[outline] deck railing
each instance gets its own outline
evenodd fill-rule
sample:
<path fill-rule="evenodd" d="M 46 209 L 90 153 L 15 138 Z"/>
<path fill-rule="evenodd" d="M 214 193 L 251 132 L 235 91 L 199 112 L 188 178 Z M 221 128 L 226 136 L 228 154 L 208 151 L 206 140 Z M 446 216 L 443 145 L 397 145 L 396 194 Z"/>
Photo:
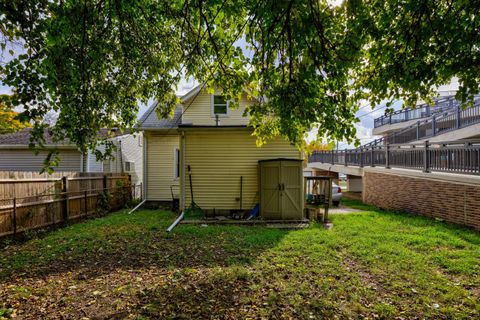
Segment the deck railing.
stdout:
<path fill-rule="evenodd" d="M 474 124 L 480 123 L 480 97 L 476 97 L 473 106 L 463 109 L 458 105 L 454 108 L 438 114 L 435 114 L 430 118 L 423 120 L 417 121 L 417 123 L 397 132 L 394 132 L 384 137 L 375 140 L 363 146 L 365 147 L 386 145 L 386 143 L 393 144 L 400 144 L 414 141 L 427 139 L 451 131 L 467 127 Z"/>
<path fill-rule="evenodd" d="M 413 109 L 411 108 L 407 108 L 393 112 L 393 113 L 374 119 L 374 126 L 375 128 L 383 126 L 383 125 L 392 124 L 423 118 L 427 118 L 435 114 L 443 113 L 444 112 L 455 108 L 461 104 L 452 96 L 436 99 L 434 105 L 432 106 L 425 104 L 420 105 Z"/>
<path fill-rule="evenodd" d="M 420 170 L 427 172 L 435 171 L 477 175 L 480 174 L 480 141 L 458 141 L 452 142 L 430 143 L 427 141 L 421 144 L 388 144 L 380 146 L 372 146 L 364 148 L 333 151 L 315 151 L 309 158 L 310 163 L 314 162 L 327 163 L 334 165 L 339 165 L 365 167 L 370 167 L 381 166 L 387 168 L 393 167 Z"/>

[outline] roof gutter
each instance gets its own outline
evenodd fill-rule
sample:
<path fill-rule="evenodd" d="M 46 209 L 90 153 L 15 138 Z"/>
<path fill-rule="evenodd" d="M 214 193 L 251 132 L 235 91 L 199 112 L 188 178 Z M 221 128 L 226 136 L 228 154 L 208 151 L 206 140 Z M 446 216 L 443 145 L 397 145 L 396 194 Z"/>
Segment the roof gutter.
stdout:
<path fill-rule="evenodd" d="M 175 127 L 168 128 L 164 128 L 146 127 L 139 127 L 139 130 L 143 131 L 147 131 L 152 132 L 150 131 L 159 132 L 166 132 L 170 131 L 175 132 L 174 130 L 178 130 L 177 129 L 176 125 Z"/>

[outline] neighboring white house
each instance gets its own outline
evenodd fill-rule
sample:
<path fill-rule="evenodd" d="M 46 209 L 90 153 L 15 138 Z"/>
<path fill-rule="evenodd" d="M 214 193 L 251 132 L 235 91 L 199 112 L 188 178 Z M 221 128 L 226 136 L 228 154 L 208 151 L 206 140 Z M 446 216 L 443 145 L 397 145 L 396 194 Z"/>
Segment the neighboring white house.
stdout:
<path fill-rule="evenodd" d="M 134 134 L 129 134 L 119 135 L 110 139 L 117 147 L 117 149 L 114 155 L 114 159 L 101 162 L 97 161 L 95 155 L 89 152 L 87 156 L 86 172 L 124 173 L 131 175 L 132 183 L 137 184 L 142 183 L 143 179 L 143 133 L 136 133 Z M 99 151 L 103 151 L 103 147 L 99 147 Z"/>
<path fill-rule="evenodd" d="M 66 141 L 60 144 L 54 144 L 47 130 L 45 133 L 45 150 L 36 154 L 29 148 L 31 128 L 27 128 L 14 133 L 0 135 L 0 171 L 39 171 L 43 168 L 43 163 L 49 151 L 54 150 L 60 151 L 61 162 L 54 170 L 59 171 L 86 172 L 125 173 L 131 175 L 132 183 L 137 184 L 141 183 L 143 179 L 143 133 L 127 134 L 122 134 L 115 130 L 102 129 L 99 134 L 102 137 L 106 137 L 113 136 L 109 139 L 117 146 L 117 150 L 114 155 L 115 159 L 104 161 L 97 161 L 93 153 L 84 154 L 77 149 L 75 145 L 70 144 Z M 102 150 L 101 146 L 98 150 Z"/>

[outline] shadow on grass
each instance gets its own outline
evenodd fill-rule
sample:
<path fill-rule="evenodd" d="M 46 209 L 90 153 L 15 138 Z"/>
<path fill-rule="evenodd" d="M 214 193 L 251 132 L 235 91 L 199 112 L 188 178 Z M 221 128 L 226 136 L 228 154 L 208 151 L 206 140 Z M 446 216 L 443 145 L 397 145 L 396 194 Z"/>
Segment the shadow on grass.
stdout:
<path fill-rule="evenodd" d="M 285 232 L 267 247 L 251 256 L 248 262 L 226 266 L 188 270 L 179 270 L 178 275 L 175 279 L 158 285 L 152 289 L 141 292 L 138 296 L 138 304 L 131 309 L 146 319 L 252 319 L 259 318 L 270 319 L 291 318 L 306 319 L 315 313 L 315 317 L 333 318 L 337 313 L 330 302 L 331 286 L 354 288 L 358 284 L 348 275 L 343 273 L 341 262 L 336 256 L 335 251 L 336 245 L 334 239 L 328 239 L 328 231 L 321 225 L 317 224 L 307 229 Z M 269 233 L 269 229 L 254 230 L 256 234 L 255 242 L 264 240 L 260 233 Z"/>
<path fill-rule="evenodd" d="M 163 318 L 188 319 L 213 319 L 228 318 L 228 312 L 237 319 L 243 311 L 238 308 L 240 304 L 245 306 L 249 284 L 247 271 L 239 267 L 236 271 L 228 273 L 224 268 L 222 276 L 217 276 L 208 274 L 198 274 L 198 272 L 187 274 L 165 287 L 160 287 L 142 292 L 139 296 L 139 304 L 136 306 L 137 312 L 144 316 L 154 319 Z"/>
<path fill-rule="evenodd" d="M 247 264 L 266 249 L 275 246 L 288 231 L 272 230 L 263 230 L 258 233 L 258 227 L 216 226 L 180 225 L 170 233 L 166 233 L 166 229 L 176 217 L 174 213 L 144 210 L 131 215 L 124 212 L 115 213 L 106 217 L 70 226 L 53 232 L 41 238 L 33 239 L 22 244 L 8 246 L 2 250 L 0 261 L 0 281 L 14 277 L 33 278 L 68 272 L 72 272 L 77 278 L 82 280 L 110 273 L 113 269 L 137 269 L 151 266 L 170 269 L 224 266 L 236 264 Z"/>
<path fill-rule="evenodd" d="M 34 283 L 41 291 L 50 285 L 36 279 L 58 274 L 65 285 L 57 285 L 56 278 L 44 301 L 49 301 L 52 293 L 71 300 L 50 313 L 64 312 L 67 307 L 72 308 L 69 318 L 82 318 L 81 307 L 86 308 L 91 300 L 107 296 L 89 314 L 112 314 L 120 310 L 123 315 L 132 314 L 151 319 L 258 318 L 359 318 L 461 318 L 462 313 L 474 318 L 477 293 L 472 288 L 477 288 L 480 235 L 470 230 L 424 217 L 383 211 L 359 203 L 347 202 L 350 206 L 359 208 L 364 212 L 331 216 L 335 227 L 327 232 L 320 224 L 296 232 L 249 226 L 217 226 L 179 225 L 170 235 L 164 231 L 177 216 L 168 212 L 142 210 L 132 215 L 121 212 L 56 231 L 41 239 L 35 239 L 21 245 L 5 248 L 0 259 L 0 280 L 10 280 L 26 287 Z M 20 297 L 13 302 L 21 301 L 27 314 L 38 313 L 43 307 L 28 307 L 37 302 Z M 445 310 L 430 307 L 435 303 L 450 308 Z M 72 285 L 79 286 L 78 291 L 69 291 Z M 118 307 L 113 304 L 119 301 L 128 303 Z M 11 297 L 11 291 L 0 297 Z"/>

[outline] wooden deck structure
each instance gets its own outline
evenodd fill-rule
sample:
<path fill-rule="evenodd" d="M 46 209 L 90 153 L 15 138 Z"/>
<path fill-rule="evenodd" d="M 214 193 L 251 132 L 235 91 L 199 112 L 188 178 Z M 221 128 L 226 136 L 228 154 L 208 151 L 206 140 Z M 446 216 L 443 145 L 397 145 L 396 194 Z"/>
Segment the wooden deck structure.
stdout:
<path fill-rule="evenodd" d="M 307 217 L 311 220 L 321 221 L 324 222 L 328 222 L 328 211 L 332 204 L 332 186 L 333 178 L 326 176 L 314 176 L 310 177 L 304 177 L 304 185 L 305 203 L 304 207 L 307 213 Z"/>

